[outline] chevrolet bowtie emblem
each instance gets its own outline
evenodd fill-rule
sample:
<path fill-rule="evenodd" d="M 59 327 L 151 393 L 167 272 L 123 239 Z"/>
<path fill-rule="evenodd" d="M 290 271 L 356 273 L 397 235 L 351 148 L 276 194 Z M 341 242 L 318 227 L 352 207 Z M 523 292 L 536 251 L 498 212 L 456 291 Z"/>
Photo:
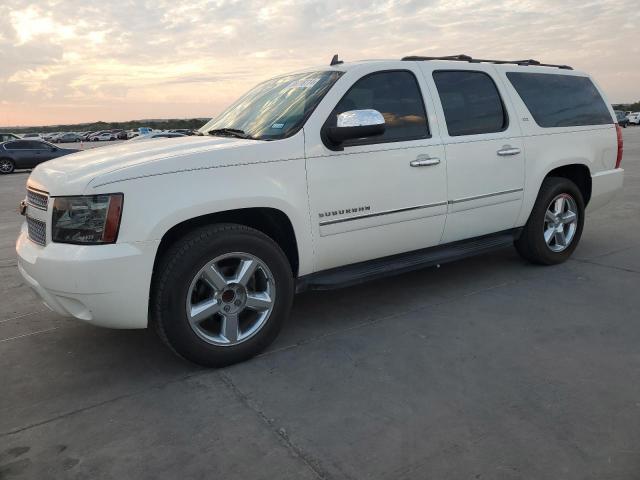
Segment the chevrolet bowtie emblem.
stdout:
<path fill-rule="evenodd" d="M 18 207 L 18 211 L 20 215 L 24 216 L 26 215 L 27 205 L 26 201 L 24 200 L 22 200 L 19 205 Z"/>

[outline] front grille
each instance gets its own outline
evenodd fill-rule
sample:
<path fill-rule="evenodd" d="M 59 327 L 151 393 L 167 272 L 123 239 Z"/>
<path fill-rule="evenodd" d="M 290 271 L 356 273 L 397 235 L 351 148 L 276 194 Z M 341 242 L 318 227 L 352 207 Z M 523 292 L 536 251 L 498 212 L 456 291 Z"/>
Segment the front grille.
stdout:
<path fill-rule="evenodd" d="M 45 246 L 46 242 L 46 223 L 29 217 L 27 217 L 28 235 L 31 241 L 37 244 Z"/>
<path fill-rule="evenodd" d="M 27 202 L 31 205 L 37 208 L 41 209 L 46 210 L 48 206 L 48 196 L 46 193 L 42 193 L 31 189 L 27 189 Z"/>

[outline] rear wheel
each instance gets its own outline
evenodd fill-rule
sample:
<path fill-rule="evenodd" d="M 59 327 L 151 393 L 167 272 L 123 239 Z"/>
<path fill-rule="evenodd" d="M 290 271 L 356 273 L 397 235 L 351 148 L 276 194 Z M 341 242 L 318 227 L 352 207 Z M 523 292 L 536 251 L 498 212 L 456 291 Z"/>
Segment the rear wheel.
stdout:
<path fill-rule="evenodd" d="M 155 277 L 151 308 L 152 319 L 161 338 L 182 357 L 201 365 L 218 367 L 238 362 L 256 355 L 274 340 L 290 311 L 294 289 L 293 277 L 288 260 L 277 244 L 270 238 L 258 231 L 244 226 L 232 224 L 219 224 L 195 230 L 171 246 L 160 261 Z"/>
<path fill-rule="evenodd" d="M 544 180 L 532 211 L 520 237 L 515 243 L 517 251 L 526 259 L 534 263 L 549 265 L 556 264 L 566 261 L 576 248 L 582 233 L 584 221 L 584 200 L 578 187 L 569 179 L 557 177 L 551 177 Z"/>
<path fill-rule="evenodd" d="M 0 159 L 0 174 L 8 174 L 12 173 L 15 169 L 15 165 L 13 161 L 13 160 L 7 158 L 4 158 Z"/>

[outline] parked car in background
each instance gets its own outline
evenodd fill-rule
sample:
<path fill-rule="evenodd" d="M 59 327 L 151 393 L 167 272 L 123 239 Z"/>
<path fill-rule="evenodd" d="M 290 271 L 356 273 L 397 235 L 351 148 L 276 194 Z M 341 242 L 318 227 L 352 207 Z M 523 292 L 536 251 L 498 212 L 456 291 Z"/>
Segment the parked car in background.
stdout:
<path fill-rule="evenodd" d="M 78 134 L 69 132 L 71 133 L 65 133 L 58 135 L 51 140 L 55 143 L 71 143 L 78 142 L 82 141 L 82 137 Z"/>
<path fill-rule="evenodd" d="M 54 141 L 53 140 L 54 138 L 64 132 L 50 132 L 42 135 L 42 139 L 48 142 Z"/>
<path fill-rule="evenodd" d="M 180 133 L 184 135 L 191 136 L 195 135 L 194 131 L 189 129 L 173 129 L 168 131 L 171 133 Z"/>
<path fill-rule="evenodd" d="M 627 117 L 628 119 L 628 123 L 631 124 L 636 125 L 640 125 L 640 112 L 633 112 Z"/>
<path fill-rule="evenodd" d="M 626 128 L 629 123 L 629 120 L 624 111 L 614 110 L 615 115 L 616 113 L 616 118 L 618 123 L 621 127 Z"/>
<path fill-rule="evenodd" d="M 120 140 L 127 140 L 128 138 L 127 132 L 124 130 L 117 130 L 113 132 L 117 139 Z"/>
<path fill-rule="evenodd" d="M 27 133 L 22 136 L 22 138 L 27 139 L 38 139 L 42 138 L 41 134 L 37 133 Z"/>
<path fill-rule="evenodd" d="M 249 358 L 271 344 L 288 317 L 296 291 L 336 288 L 455 260 L 514 244 L 520 256 L 534 263 L 553 266 L 569 259 L 580 241 L 587 209 L 594 210 L 607 204 L 623 186 L 623 138 L 613 110 L 589 75 L 562 65 L 542 65 L 536 61 L 506 62 L 457 57 L 419 57 L 325 65 L 266 80 L 200 129 L 201 135 L 172 142 L 126 142 L 118 148 L 92 149 L 37 167 L 28 179 L 24 223 L 16 245 L 18 267 L 24 279 L 54 312 L 96 325 L 118 328 L 156 328 L 161 338 L 182 357 L 207 366 L 222 366 Z M 549 269 L 546 281 L 562 288 L 561 272 Z M 352 295 L 350 303 L 366 310 L 371 303 Z M 547 306 L 572 312 L 573 304 Z"/>
<path fill-rule="evenodd" d="M 16 139 L 20 139 L 21 137 L 11 133 L 0 133 L 0 143 Z"/>
<path fill-rule="evenodd" d="M 139 135 L 145 135 L 153 132 L 155 130 L 149 127 L 140 127 L 138 128 L 134 128 L 133 131 L 137 133 Z"/>
<path fill-rule="evenodd" d="M 32 139 L 21 139 L 19 140 L 14 140 L 0 144 L 0 174 L 7 174 L 11 173 L 16 169 L 23 169 L 32 168 L 43 162 L 79 151 L 78 150 L 61 148 L 45 141 Z"/>
<path fill-rule="evenodd" d="M 101 132 L 103 133 L 96 134 L 91 137 L 91 141 L 111 141 L 116 140 L 116 137 L 113 133 L 109 132 Z"/>
<path fill-rule="evenodd" d="M 162 132 L 156 132 L 144 135 L 140 135 L 136 137 L 129 140 L 131 142 L 143 141 L 148 140 L 163 138 L 172 138 L 185 137 L 186 135 L 180 133 Z"/>

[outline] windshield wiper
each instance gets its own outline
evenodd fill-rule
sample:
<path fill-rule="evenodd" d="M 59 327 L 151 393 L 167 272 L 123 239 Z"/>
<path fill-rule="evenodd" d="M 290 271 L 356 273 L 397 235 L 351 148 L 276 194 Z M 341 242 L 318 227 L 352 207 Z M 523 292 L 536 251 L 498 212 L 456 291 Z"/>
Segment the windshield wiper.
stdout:
<path fill-rule="evenodd" d="M 243 131 L 243 130 L 231 128 L 221 128 L 219 129 L 214 129 L 207 132 L 209 135 L 218 136 L 230 136 L 238 138 L 247 139 L 255 139 Z"/>

